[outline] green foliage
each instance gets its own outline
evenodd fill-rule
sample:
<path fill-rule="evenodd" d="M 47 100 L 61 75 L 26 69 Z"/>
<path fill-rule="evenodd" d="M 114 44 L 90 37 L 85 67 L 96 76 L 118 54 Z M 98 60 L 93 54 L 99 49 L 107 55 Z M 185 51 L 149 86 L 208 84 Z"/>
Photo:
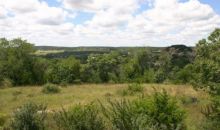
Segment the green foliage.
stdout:
<path fill-rule="evenodd" d="M 135 109 L 134 103 L 129 101 L 124 100 L 118 101 L 110 101 L 109 99 L 109 107 L 105 107 L 105 106 L 101 104 L 102 108 L 103 115 L 107 118 L 112 125 L 113 128 L 111 129 L 116 130 L 137 130 L 148 129 L 148 116 L 142 115 L 143 114 L 138 114 Z"/>
<path fill-rule="evenodd" d="M 82 77 L 84 81 L 95 82 L 116 82 L 120 81 L 120 72 L 121 70 L 120 65 L 123 61 L 122 57 L 121 56 L 118 52 L 114 52 L 114 51 L 108 54 L 98 54 L 90 55 L 87 60 L 87 65 L 84 66 L 83 71 Z"/>
<path fill-rule="evenodd" d="M 186 129 L 185 126 L 184 122 L 185 116 L 185 112 L 178 106 L 176 101 L 174 100 L 164 91 L 163 93 L 156 92 L 153 97 L 152 99 L 146 98 L 141 98 L 132 102 L 124 100 L 120 101 L 109 101 L 109 106 L 107 107 L 101 104 L 103 113 L 106 118 L 112 123 L 114 129 L 125 130 L 140 130 L 144 129 L 161 130 L 182 130 Z"/>
<path fill-rule="evenodd" d="M 32 68 L 33 58 L 30 54 L 34 52 L 33 45 L 24 40 L 18 39 L 14 39 L 10 41 L 6 40 L 8 39 L 1 38 L 3 39 L 0 39 L 0 77 L 11 79 L 15 85 L 29 84 L 33 83 L 33 74 L 31 68 Z"/>
<path fill-rule="evenodd" d="M 128 87 L 128 91 L 132 93 L 137 93 L 138 92 L 142 93 L 144 89 L 144 88 L 141 84 L 137 83 L 132 83 L 134 84 L 129 84 Z"/>
<path fill-rule="evenodd" d="M 58 93 L 62 90 L 56 85 L 52 84 L 47 83 L 49 84 L 44 85 L 42 89 L 42 92 L 46 94 L 51 94 Z"/>
<path fill-rule="evenodd" d="M 211 33 L 207 40 L 206 39 L 200 40 L 196 47 L 196 60 L 193 65 L 194 65 L 196 73 L 197 73 L 197 80 L 196 80 L 198 84 L 203 84 L 203 86 L 197 85 L 201 87 L 205 87 L 205 88 L 211 84 L 216 84 L 220 83 L 220 51 L 219 53 L 220 45 L 220 29 L 216 29 L 215 31 Z M 218 88 L 212 87 L 217 90 L 213 90 L 213 89 L 210 91 L 218 91 L 219 88 L 217 87 Z"/>
<path fill-rule="evenodd" d="M 220 123 L 219 125 L 220 119 L 220 99 L 219 101 L 220 97 L 219 96 L 213 97 L 212 102 L 213 103 L 206 106 L 202 107 L 201 112 L 206 116 L 206 120 L 205 120 L 203 125 L 202 125 L 205 130 L 209 130 L 207 129 L 214 130 L 219 130 L 220 128 Z"/>
<path fill-rule="evenodd" d="M 148 115 L 150 118 L 151 123 L 158 129 L 168 130 L 185 129 L 184 123 L 185 113 L 177 104 L 177 102 L 170 97 L 165 90 L 163 93 L 156 92 L 153 97 L 153 100 L 149 101 L 147 99 L 143 99 L 137 102 L 137 106 L 136 110 L 140 113 Z"/>
<path fill-rule="evenodd" d="M 144 87 L 139 83 L 132 83 L 131 85 L 130 83 L 126 89 L 118 90 L 117 93 L 122 96 L 133 95 L 139 93 L 143 93 L 144 91 Z"/>
<path fill-rule="evenodd" d="M 173 81 L 174 83 L 178 83 L 182 84 L 191 83 L 195 80 L 196 76 L 196 74 L 192 72 L 194 72 L 193 68 L 194 70 L 194 66 L 192 64 L 188 64 L 190 65 L 186 65 L 183 69 L 181 69 L 175 73 L 174 73 L 173 77 Z"/>
<path fill-rule="evenodd" d="M 103 120 L 100 116 L 98 112 L 98 110 L 96 106 L 92 104 L 88 104 L 90 105 L 78 105 L 71 108 L 67 111 L 64 109 L 63 109 L 60 111 L 55 113 L 55 117 L 54 118 L 59 128 L 65 130 L 105 130 L 105 124 Z"/>
<path fill-rule="evenodd" d="M 50 64 L 50 61 L 42 58 L 35 58 L 32 65 L 33 81 L 34 84 L 38 84 L 41 85 L 47 82 L 47 79 L 46 75 L 47 77 L 46 73 L 49 68 Z"/>
<path fill-rule="evenodd" d="M 79 79 L 80 77 L 80 64 L 79 60 L 78 60 L 73 57 L 67 57 L 69 58 L 59 60 L 59 62 L 54 63 L 56 64 L 51 65 L 47 72 L 48 81 L 58 84 L 63 82 L 70 83 L 74 83 L 74 81 Z"/>
<path fill-rule="evenodd" d="M 155 83 L 163 83 L 167 78 L 166 73 L 162 70 L 158 70 L 155 75 L 155 80 L 154 78 Z"/>
<path fill-rule="evenodd" d="M 13 114 L 12 121 L 11 119 L 10 127 L 14 130 L 45 130 L 45 126 L 46 112 L 46 106 L 42 105 L 38 105 L 33 103 L 29 103 L 25 104 L 16 110 L 15 111 Z"/>
<path fill-rule="evenodd" d="M 0 83 L 5 79 L 10 79 L 14 85 L 28 85 L 26 84 L 35 85 L 41 85 L 50 82 L 56 84 L 73 84 L 81 82 L 98 83 L 124 83 L 129 82 L 152 83 L 162 83 L 166 80 L 173 80 L 176 82 L 183 83 L 188 82 L 186 79 L 188 71 L 180 71 L 178 74 L 180 75 L 177 80 L 175 75 L 177 71 L 173 68 L 177 68 L 181 69 L 192 61 L 193 57 L 191 48 L 184 46 L 172 46 L 161 50 L 162 52 L 159 51 L 155 52 L 149 48 L 136 48 L 128 49 L 124 48 L 116 49 L 108 49 L 111 51 L 104 50 L 105 53 L 99 52 L 92 54 L 89 53 L 84 55 L 90 54 L 87 59 L 87 56 L 82 56 L 85 58 L 80 58 L 77 56 L 81 61 L 77 59 L 72 56 L 66 58 L 66 56 L 61 56 L 54 59 L 51 57 L 47 57 L 52 59 L 41 58 L 37 55 L 34 55 L 34 49 L 33 45 L 24 40 L 19 39 L 9 40 L 2 38 L 0 41 Z M 80 54 L 80 52 L 76 52 L 76 54 Z"/>

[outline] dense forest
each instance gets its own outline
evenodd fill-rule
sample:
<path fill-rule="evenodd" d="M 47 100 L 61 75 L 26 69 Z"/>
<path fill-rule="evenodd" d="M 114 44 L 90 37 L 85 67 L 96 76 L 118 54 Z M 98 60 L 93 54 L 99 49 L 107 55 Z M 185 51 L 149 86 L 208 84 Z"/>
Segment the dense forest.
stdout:
<path fill-rule="evenodd" d="M 138 88 L 140 84 L 145 83 L 188 84 L 192 85 L 197 90 L 203 90 L 211 95 L 212 99 L 212 103 L 204 110 L 205 115 L 210 123 L 209 130 L 219 130 L 220 114 L 220 102 L 219 98 L 220 94 L 220 29 L 215 29 L 207 39 L 203 39 L 198 42 L 195 47 L 188 47 L 184 45 L 174 45 L 169 47 L 157 48 L 144 47 L 128 48 L 112 48 L 104 47 L 100 48 L 96 47 L 90 48 L 85 48 L 81 47 L 77 48 L 60 48 L 63 52 L 54 53 L 42 55 L 37 55 L 35 51 L 42 50 L 60 50 L 55 47 L 37 47 L 25 40 L 19 39 L 8 40 L 4 38 L 0 38 L 0 84 L 1 88 L 9 86 L 42 85 L 48 83 L 60 85 L 92 83 L 136 83 L 136 88 Z M 162 103 L 169 101 L 169 97 L 165 92 L 162 94 L 155 94 L 153 103 L 160 106 L 154 106 L 159 108 L 157 112 L 153 111 L 144 111 L 146 110 L 141 108 L 146 105 L 141 100 L 134 103 L 135 110 L 140 110 L 139 113 L 147 113 L 155 118 L 154 123 L 156 124 L 160 121 L 164 121 L 169 119 L 175 122 L 180 122 L 183 116 L 181 110 L 177 109 L 174 102 L 172 102 L 167 106 Z M 114 117 L 121 108 L 123 111 L 130 110 L 129 102 L 117 103 L 110 102 L 113 114 L 110 120 L 115 123 L 116 127 L 121 130 L 143 130 L 140 128 L 136 128 L 134 123 L 126 128 L 121 126 L 117 126 L 119 122 L 118 117 Z M 95 130 L 104 129 L 102 125 L 104 123 L 100 119 L 91 113 L 98 112 L 93 109 L 93 105 L 81 109 L 79 106 L 73 110 L 72 116 L 81 117 L 81 120 L 90 120 L 79 114 L 84 112 L 91 115 L 91 120 L 95 119 L 93 123 L 101 125 L 93 129 Z M 162 111 L 170 111 L 176 114 L 174 117 L 166 117 L 164 120 L 156 118 L 161 107 L 168 107 Z M 65 125 L 65 119 L 62 123 L 62 116 L 66 116 L 64 111 L 57 114 L 60 126 Z M 166 125 L 166 130 L 172 130 L 177 129 L 178 126 L 172 126 Z M 27 108 L 38 110 L 38 107 L 30 104 Z M 109 111 L 108 109 L 101 105 L 104 111 Z M 120 105 L 124 105 L 128 107 L 122 109 Z M 158 130 L 164 128 L 159 124 Z M 135 113 L 133 110 L 129 115 Z M 78 115 L 74 115 L 74 111 Z M 109 117 L 108 113 L 105 117 Z M 18 126 L 14 126 L 15 130 Z"/>

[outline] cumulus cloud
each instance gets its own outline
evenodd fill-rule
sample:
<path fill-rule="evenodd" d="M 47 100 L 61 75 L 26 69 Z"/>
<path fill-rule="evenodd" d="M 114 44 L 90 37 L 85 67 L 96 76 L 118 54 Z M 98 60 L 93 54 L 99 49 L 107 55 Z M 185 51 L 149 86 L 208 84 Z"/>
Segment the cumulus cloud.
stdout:
<path fill-rule="evenodd" d="M 63 34 L 67 32 L 68 31 L 73 32 L 73 29 L 72 31 L 74 25 L 72 23 L 66 22 L 66 19 L 74 16 L 74 14 L 70 14 L 66 11 L 60 7 L 52 7 L 48 5 L 45 1 L 31 0 L 25 1 L 27 0 L 8 0 L 4 2 L 0 1 L 0 17 L 1 19 L 4 15 L 4 19 L 0 21 L 0 37 L 22 37 L 26 38 L 32 42 L 34 38 L 35 39 L 36 35 L 40 37 L 44 37 L 48 36 L 49 37 L 53 34 L 57 33 L 58 34 Z M 1 9 L 4 9 L 6 13 L 2 13 Z"/>
<path fill-rule="evenodd" d="M 153 8 L 145 11 L 142 13 L 134 17 L 129 23 L 129 29 L 139 31 L 139 33 L 145 33 L 146 35 L 150 34 L 154 37 L 161 39 L 160 41 L 169 41 L 173 43 L 182 44 L 191 44 L 200 38 L 204 37 L 214 29 L 214 28 L 219 27 L 220 23 L 220 16 L 214 12 L 212 8 L 208 5 L 202 4 L 197 0 L 190 0 L 186 2 L 182 3 L 176 0 L 155 0 L 153 4 Z"/>
<path fill-rule="evenodd" d="M 163 46 L 174 44 L 179 44 L 194 45 L 200 39 L 206 36 L 217 27 L 220 27 L 220 16 L 209 5 L 203 4 L 197 0 L 189 0 L 185 2 L 181 2 L 178 0 L 126 0 L 122 1 L 116 0 L 58 0 L 60 5 L 55 7 L 50 5 L 44 0 L 8 0 L 6 1 L 0 1 L 0 37 L 6 37 L 10 38 L 17 37 L 22 37 L 39 45 L 79 46 L 136 46 L 140 45 Z M 88 13 L 88 12 L 93 14 L 92 18 L 76 25 L 73 24 L 76 19 L 75 16 L 81 12 Z M 140 9 L 143 4 L 149 7 L 145 9 Z"/>

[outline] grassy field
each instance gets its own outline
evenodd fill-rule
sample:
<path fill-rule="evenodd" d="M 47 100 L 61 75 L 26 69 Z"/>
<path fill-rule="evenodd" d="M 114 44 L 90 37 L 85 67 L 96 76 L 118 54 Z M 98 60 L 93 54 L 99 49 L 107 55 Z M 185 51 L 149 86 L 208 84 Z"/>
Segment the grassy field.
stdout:
<path fill-rule="evenodd" d="M 92 102 L 99 100 L 105 104 L 107 98 L 116 99 L 120 99 L 124 98 L 133 100 L 132 99 L 136 98 L 141 95 L 136 94 L 132 95 L 124 96 L 120 93 L 127 88 L 128 84 L 84 84 L 82 85 L 74 85 L 62 88 L 60 93 L 56 94 L 45 94 L 41 92 L 42 88 L 41 86 L 28 86 L 0 89 L 0 113 L 9 115 L 10 116 L 13 111 L 19 106 L 29 101 L 46 104 L 49 110 L 56 110 L 62 107 L 68 107 L 75 104 L 84 104 Z M 148 84 L 144 84 L 144 96 L 150 96 L 155 90 L 160 91 L 164 89 L 171 95 L 178 100 L 179 104 L 186 110 L 187 114 L 186 122 L 189 130 L 196 130 L 200 124 L 203 118 L 202 114 L 200 112 L 201 107 L 209 102 L 209 95 L 201 91 L 195 91 L 191 86 L 185 85 L 170 85 Z"/>
<path fill-rule="evenodd" d="M 65 51 L 63 50 L 37 50 L 34 54 L 38 56 L 44 55 L 51 54 L 61 53 Z"/>

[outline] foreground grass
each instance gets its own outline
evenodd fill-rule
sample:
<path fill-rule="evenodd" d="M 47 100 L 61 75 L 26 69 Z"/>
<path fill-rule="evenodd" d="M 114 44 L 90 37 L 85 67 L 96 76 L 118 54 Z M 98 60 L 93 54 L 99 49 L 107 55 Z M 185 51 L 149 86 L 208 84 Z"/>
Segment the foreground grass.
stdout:
<path fill-rule="evenodd" d="M 65 88 L 62 88 L 61 92 L 57 94 L 45 94 L 41 92 L 42 88 L 41 86 L 35 86 L 17 87 L 4 89 L 0 89 L 0 113 L 2 113 L 10 116 L 13 111 L 19 106 L 25 103 L 25 102 L 32 101 L 32 102 L 46 104 L 49 110 L 51 111 L 59 109 L 62 107 L 67 107 L 71 106 L 75 104 L 85 104 L 99 100 L 105 104 L 107 98 L 116 99 L 123 99 L 121 98 L 132 99 L 139 97 L 143 94 L 136 95 L 138 94 L 123 96 L 119 93 L 127 88 L 128 84 L 84 84 L 82 85 L 75 85 L 69 86 Z M 199 126 L 202 121 L 203 117 L 200 111 L 201 107 L 209 102 L 209 98 L 208 94 L 199 91 L 195 91 L 191 86 L 185 85 L 170 85 L 148 84 L 144 84 L 144 95 L 147 96 L 151 95 L 155 90 L 160 91 L 164 89 L 171 95 L 175 97 L 180 103 L 187 112 L 186 124 L 187 122 L 188 129 L 192 130 L 196 130 Z"/>

